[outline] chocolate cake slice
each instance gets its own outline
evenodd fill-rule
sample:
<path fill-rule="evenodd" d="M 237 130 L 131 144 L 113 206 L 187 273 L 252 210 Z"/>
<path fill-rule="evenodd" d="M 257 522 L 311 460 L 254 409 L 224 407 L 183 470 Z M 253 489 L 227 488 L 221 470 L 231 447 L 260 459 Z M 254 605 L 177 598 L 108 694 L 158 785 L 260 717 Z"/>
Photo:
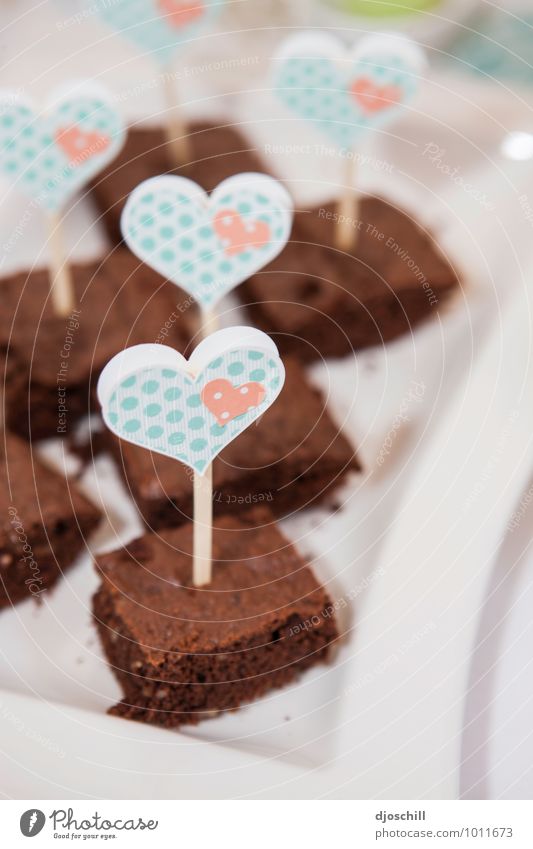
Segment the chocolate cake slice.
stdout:
<path fill-rule="evenodd" d="M 121 243 L 120 217 L 128 195 L 142 181 L 161 174 L 174 173 L 188 178 L 200 184 L 207 192 L 211 192 L 221 181 L 238 173 L 264 171 L 264 166 L 252 146 L 235 127 L 227 124 L 212 124 L 204 122 L 193 122 L 189 127 L 190 162 L 178 168 L 168 148 L 166 136 L 162 128 L 137 128 L 129 130 L 125 145 L 118 156 L 98 177 L 92 184 L 92 193 L 109 236 L 115 244 Z"/>
<path fill-rule="evenodd" d="M 99 522 L 100 512 L 64 476 L 47 468 L 33 455 L 30 447 L 26 442 L 7 432 L 1 432 L 0 457 L 0 608 L 12 605 L 27 598 L 41 598 L 74 561 L 83 548 L 85 540 Z"/>
<path fill-rule="evenodd" d="M 168 727 L 190 723 L 234 709 L 294 680 L 300 672 L 328 658 L 331 645 L 338 637 L 333 604 L 307 564 L 277 529 L 267 511 L 254 511 L 247 518 L 227 517 L 220 521 L 213 538 L 213 578 L 209 586 L 198 589 L 191 586 L 192 560 L 192 527 L 190 523 L 162 535 L 146 535 L 122 549 L 98 557 L 95 563 L 103 581 L 94 598 L 94 617 L 108 661 L 123 689 L 124 699 L 109 711 L 115 715 Z"/>
<path fill-rule="evenodd" d="M 276 402 L 255 425 L 246 430 L 223 450 L 213 463 L 214 515 L 238 514 L 252 505 L 265 504 L 278 518 L 306 506 L 317 506 L 344 481 L 348 473 L 361 469 L 354 450 L 330 417 L 321 394 L 310 385 L 301 366 L 291 358 L 285 360 L 286 374 L 285 384 Z M 192 518 L 192 480 L 188 469 L 172 459 L 122 441 L 110 434 L 110 445 L 131 494 L 148 526 L 154 528 L 175 526 Z"/>
<path fill-rule="evenodd" d="M 362 199 L 354 231 L 357 238 L 353 252 L 341 251 L 335 247 L 335 225 L 336 207 L 332 204 L 296 213 L 291 241 L 277 259 L 239 287 L 238 293 L 257 326 L 274 335 L 281 354 L 295 354 L 305 363 L 321 357 L 340 357 L 369 346 L 382 344 L 411 331 L 421 322 L 434 316 L 459 284 L 455 270 L 431 237 L 406 214 L 379 198 L 367 197 Z"/>
<path fill-rule="evenodd" d="M 72 266 L 73 281 L 76 294 L 76 308 L 65 318 L 54 315 L 49 294 L 49 278 L 46 270 L 31 271 L 0 279 L 0 296 L 3 306 L 0 318 L 0 348 L 6 353 L 9 370 L 5 394 L 7 426 L 23 436 L 37 438 L 55 437 L 67 434 L 80 417 L 97 408 L 94 391 L 99 374 L 109 359 L 125 347 L 142 342 L 163 342 L 185 351 L 189 337 L 187 310 L 182 308 L 185 297 L 184 293 L 141 262 L 124 248 L 114 250 L 105 260 Z"/>

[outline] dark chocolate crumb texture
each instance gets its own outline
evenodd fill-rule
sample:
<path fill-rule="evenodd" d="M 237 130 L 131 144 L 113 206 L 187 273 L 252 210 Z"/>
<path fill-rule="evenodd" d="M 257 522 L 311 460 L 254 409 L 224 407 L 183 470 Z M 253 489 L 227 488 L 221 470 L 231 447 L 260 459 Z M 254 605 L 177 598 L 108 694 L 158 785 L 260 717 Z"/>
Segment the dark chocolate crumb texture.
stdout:
<path fill-rule="evenodd" d="M 99 511 L 69 482 L 62 475 L 51 470 L 38 461 L 27 443 L 7 432 L 1 432 L 0 465 L 0 609 L 31 597 L 42 598 L 83 549 L 86 538 L 98 524 L 100 517 Z"/>
<path fill-rule="evenodd" d="M 187 327 L 188 310 L 179 309 L 186 297 L 184 293 L 138 260 L 127 249 L 116 249 L 105 260 L 72 266 L 73 281 L 76 294 L 76 307 L 68 317 L 59 317 L 53 313 L 49 290 L 49 279 L 47 270 L 39 270 L 0 279 L 0 296 L 3 306 L 0 322 L 0 347 L 7 356 L 8 372 L 5 395 L 6 425 L 19 434 L 32 438 L 60 437 L 70 432 L 73 424 L 96 407 L 94 390 L 99 374 L 111 357 L 127 346 L 144 342 L 163 342 L 184 351 L 189 338 Z"/>
<path fill-rule="evenodd" d="M 120 550 L 99 556 L 96 561 L 102 584 L 94 597 L 94 616 L 105 652 L 124 693 L 124 699 L 109 711 L 113 714 L 170 728 L 233 710 L 295 679 L 300 672 L 328 658 L 331 644 L 338 637 L 333 605 L 308 566 L 272 522 L 268 511 L 255 509 L 246 520 L 225 516 L 213 534 L 213 582 L 200 589 L 192 587 L 192 524 L 157 535 L 146 535 Z"/>
<path fill-rule="evenodd" d="M 322 357 L 347 355 L 354 350 L 383 343 L 410 332 L 421 322 L 438 314 L 439 309 L 459 284 L 456 272 L 430 236 L 407 215 L 381 199 L 366 196 L 362 200 L 354 230 L 357 240 L 353 252 L 338 250 L 335 246 L 335 220 L 337 212 L 334 203 L 296 213 L 291 241 L 279 257 L 241 286 L 237 292 L 257 326 L 273 335 L 281 354 L 294 354 L 306 362 Z"/>
<path fill-rule="evenodd" d="M 355 452 L 329 414 L 321 394 L 310 385 L 301 366 L 291 358 L 285 361 L 286 374 L 285 385 L 275 403 L 254 426 L 247 429 L 213 461 L 213 504 L 215 516 L 238 512 L 255 504 L 265 504 L 277 516 L 285 516 L 303 507 L 319 505 L 343 482 L 347 474 L 360 469 Z M 174 460 L 123 441 L 110 434 L 109 438 L 112 450 L 129 490 L 149 528 L 173 527 L 192 518 L 192 484 L 189 470 Z"/>
<path fill-rule="evenodd" d="M 121 242 L 120 217 L 128 196 L 139 183 L 152 177 L 167 173 L 173 173 L 192 179 L 210 193 L 222 180 L 239 173 L 265 171 L 264 166 L 252 146 L 235 127 L 223 124 L 215 125 L 203 122 L 192 122 L 188 128 L 188 137 L 190 161 L 182 166 L 176 166 L 169 149 L 164 131 L 160 128 L 138 128 L 129 130 L 125 145 L 118 156 L 92 183 L 92 193 L 109 236 L 115 244 Z"/>

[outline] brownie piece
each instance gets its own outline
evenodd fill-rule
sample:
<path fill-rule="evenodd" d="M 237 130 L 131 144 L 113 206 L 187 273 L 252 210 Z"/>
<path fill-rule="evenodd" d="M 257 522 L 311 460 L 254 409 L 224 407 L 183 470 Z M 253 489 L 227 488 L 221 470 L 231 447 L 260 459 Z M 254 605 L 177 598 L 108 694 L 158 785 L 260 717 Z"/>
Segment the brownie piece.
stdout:
<path fill-rule="evenodd" d="M 127 250 L 115 249 L 105 260 L 72 266 L 77 308 L 66 318 L 58 317 L 53 311 L 49 293 L 49 278 L 46 270 L 31 271 L 0 280 L 0 297 L 3 307 L 0 317 L 0 347 L 7 355 L 10 377 L 6 384 L 6 425 L 25 437 L 42 438 L 67 434 L 78 419 L 92 409 L 96 409 L 95 386 L 101 371 L 111 357 L 126 346 L 144 342 L 163 342 L 183 350 L 189 338 L 186 326 L 189 318 L 179 309 L 186 296 L 171 283 L 166 281 Z"/>
<path fill-rule="evenodd" d="M 343 481 L 348 472 L 360 469 L 354 450 L 330 417 L 320 393 L 310 386 L 300 365 L 294 359 L 285 361 L 286 373 L 285 385 L 277 400 L 255 425 L 246 430 L 223 450 L 213 463 L 213 503 L 215 517 L 227 513 L 239 514 L 247 506 L 264 503 L 278 518 L 305 506 L 315 506 Z M 192 485 L 190 469 L 175 460 L 133 445 L 110 434 L 110 443 L 129 490 L 149 528 L 171 527 L 192 518 Z"/>
<path fill-rule="evenodd" d="M 299 672 L 327 659 L 331 643 L 338 637 L 333 606 L 311 570 L 288 541 L 280 534 L 267 511 L 254 511 L 245 520 L 227 516 L 213 533 L 213 577 L 209 586 L 198 589 L 191 586 L 192 560 L 192 523 L 159 535 L 148 534 L 123 549 L 99 556 L 95 562 L 103 580 L 93 602 L 95 620 L 107 658 L 122 687 L 124 699 L 109 712 L 122 717 L 144 721 L 169 728 L 232 710 L 292 681 Z"/>
<path fill-rule="evenodd" d="M 1 432 L 0 461 L 0 608 L 8 606 L 32 596 L 38 598 L 56 582 L 62 572 L 70 566 L 84 546 L 84 541 L 99 522 L 100 512 L 60 474 L 49 469 L 36 458 L 26 442 L 7 432 Z"/>
<path fill-rule="evenodd" d="M 128 195 L 141 181 L 166 173 L 175 173 L 193 180 L 210 192 L 223 180 L 238 173 L 264 171 L 264 166 L 255 150 L 247 140 L 232 125 L 215 125 L 202 122 L 195 122 L 190 125 L 189 137 L 191 162 L 178 168 L 169 152 L 166 136 L 162 128 L 138 128 L 129 130 L 125 145 L 119 155 L 98 177 L 92 184 L 92 194 L 110 237 L 115 244 L 121 242 L 120 217 Z"/>
<path fill-rule="evenodd" d="M 412 330 L 417 324 L 433 315 L 458 284 L 457 274 L 431 238 L 410 217 L 379 198 L 366 197 L 361 201 L 355 250 L 351 253 L 338 250 L 335 246 L 335 206 L 331 204 L 296 214 L 291 242 L 277 259 L 239 287 L 239 294 L 255 323 L 262 329 L 275 335 L 276 343 L 283 354 L 294 354 L 306 362 L 325 356 L 343 356 L 355 350 L 384 343 Z"/>

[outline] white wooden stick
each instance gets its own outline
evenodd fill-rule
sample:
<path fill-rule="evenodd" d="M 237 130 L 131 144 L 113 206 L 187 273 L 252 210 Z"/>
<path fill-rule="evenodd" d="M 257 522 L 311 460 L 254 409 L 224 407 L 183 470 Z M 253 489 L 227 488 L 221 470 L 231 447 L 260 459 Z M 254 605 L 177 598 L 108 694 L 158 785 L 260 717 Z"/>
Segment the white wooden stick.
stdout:
<path fill-rule="evenodd" d="M 50 253 L 49 267 L 51 294 L 54 311 L 58 316 L 67 317 L 75 307 L 75 297 L 70 267 L 67 261 L 63 238 L 61 216 L 52 213 L 47 218 L 48 228 L 48 241 Z"/>
<path fill-rule="evenodd" d="M 187 125 L 182 116 L 181 109 L 175 86 L 173 77 L 171 73 L 165 72 L 163 76 L 164 86 L 164 94 L 166 111 L 165 120 L 165 134 L 172 153 L 172 157 L 176 166 L 188 165 L 191 160 L 191 146 L 187 130 Z"/>
<path fill-rule="evenodd" d="M 212 571 L 212 535 L 213 511 L 212 463 L 202 477 L 194 472 L 193 498 L 193 586 L 202 586 L 210 583 Z M 217 312 L 209 311 L 202 311 L 200 338 L 204 339 L 218 328 L 219 322 Z"/>
<path fill-rule="evenodd" d="M 193 529 L 193 583 L 197 588 L 210 583 L 212 572 L 212 525 L 213 521 L 212 474 L 212 464 L 210 464 L 204 475 L 194 474 L 194 506 Z"/>
<path fill-rule="evenodd" d="M 357 242 L 359 201 L 356 185 L 356 162 L 354 156 L 346 156 L 343 166 L 343 190 L 337 206 L 337 213 L 335 235 L 335 242 L 338 249 L 345 251 L 349 251 L 354 249 Z"/>
<path fill-rule="evenodd" d="M 201 341 L 211 334 L 218 330 L 220 325 L 218 313 L 214 310 L 202 310 L 201 315 L 201 321 L 199 333 L 200 341 Z"/>

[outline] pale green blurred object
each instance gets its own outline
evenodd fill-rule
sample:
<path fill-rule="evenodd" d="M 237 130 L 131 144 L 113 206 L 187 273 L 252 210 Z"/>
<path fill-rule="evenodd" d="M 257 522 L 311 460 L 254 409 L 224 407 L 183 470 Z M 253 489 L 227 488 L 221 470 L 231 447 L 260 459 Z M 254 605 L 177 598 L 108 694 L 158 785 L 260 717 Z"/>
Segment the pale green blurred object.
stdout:
<path fill-rule="evenodd" d="M 441 4 L 441 0 L 326 0 L 327 4 L 335 7 L 344 12 L 357 15 L 362 15 L 376 18 L 380 17 L 407 16 L 415 14 L 435 8 Z"/>

